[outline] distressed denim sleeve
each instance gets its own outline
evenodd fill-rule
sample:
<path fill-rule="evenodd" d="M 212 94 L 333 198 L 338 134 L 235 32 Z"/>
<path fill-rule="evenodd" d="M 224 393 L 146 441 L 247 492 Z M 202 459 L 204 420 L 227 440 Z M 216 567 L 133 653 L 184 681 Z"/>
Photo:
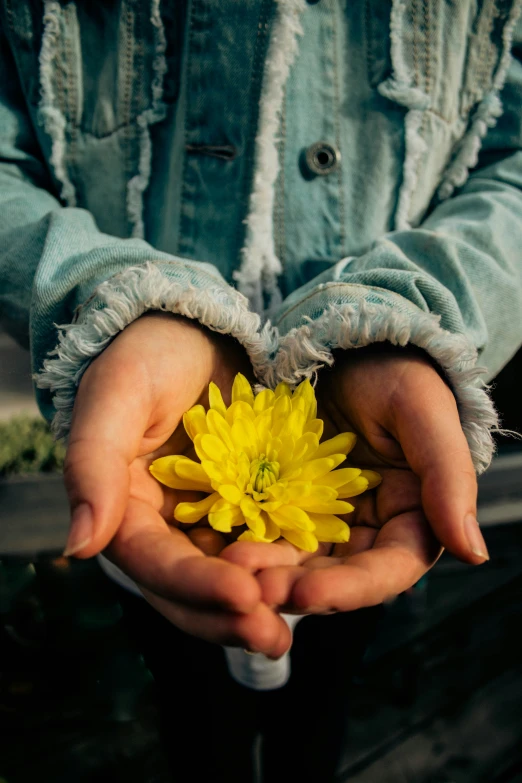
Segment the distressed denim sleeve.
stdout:
<path fill-rule="evenodd" d="M 283 336 L 275 370 L 277 380 L 309 376 L 323 366 L 333 364 L 332 349 L 351 349 L 382 340 L 401 345 L 412 343 L 427 351 L 445 371 L 455 393 L 463 426 L 479 473 L 489 465 L 493 449 L 490 430 L 496 423 L 496 415 L 479 378 L 492 379 L 522 344 L 522 64 L 517 41 L 501 97 L 504 111 L 494 128 L 485 135 L 478 163 L 464 183 L 435 207 L 418 227 L 389 233 L 378 240 L 363 256 L 344 259 L 287 298 L 275 321 Z M 479 144 L 480 132 L 465 141 Z M 457 173 L 465 180 L 467 171 Z"/>
<path fill-rule="evenodd" d="M 247 350 L 255 368 L 264 358 L 264 343 L 259 331 L 259 317 L 248 310 L 246 299 L 226 282 L 214 266 L 175 257 L 158 251 L 141 239 L 123 239 L 100 232 L 93 217 L 86 209 L 61 206 L 35 134 L 16 75 L 16 66 L 0 29 L 0 318 L 7 331 L 32 350 L 33 371 L 39 372 L 37 397 L 42 413 L 50 420 L 54 415 L 56 432 L 61 436 L 68 430 L 76 389 L 85 369 L 118 332 L 149 309 L 164 310 L 197 319 L 211 329 L 234 336 Z"/>

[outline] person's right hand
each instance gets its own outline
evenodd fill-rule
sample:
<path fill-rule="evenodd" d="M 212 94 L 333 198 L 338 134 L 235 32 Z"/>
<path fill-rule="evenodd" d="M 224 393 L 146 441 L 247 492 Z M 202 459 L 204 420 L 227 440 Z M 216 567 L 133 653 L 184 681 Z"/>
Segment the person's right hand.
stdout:
<path fill-rule="evenodd" d="M 81 381 L 75 403 L 65 467 L 65 481 L 71 506 L 72 520 L 66 554 L 84 558 L 103 552 L 138 584 L 148 602 L 180 629 L 209 641 L 244 647 L 277 658 L 290 647 L 291 637 L 287 624 L 261 601 L 261 591 L 254 576 L 244 568 L 216 557 L 224 543 L 218 534 L 206 528 L 192 529 L 188 535 L 176 526 L 172 515 L 175 504 L 188 496 L 159 484 L 147 470 L 154 459 L 167 454 L 190 454 L 192 444 L 180 423 L 184 412 L 199 402 L 205 402 L 210 380 L 217 382 L 226 399 L 237 371 L 245 371 L 246 357 L 238 343 L 213 333 L 184 318 L 162 313 L 149 313 L 125 328 L 88 368 Z"/>

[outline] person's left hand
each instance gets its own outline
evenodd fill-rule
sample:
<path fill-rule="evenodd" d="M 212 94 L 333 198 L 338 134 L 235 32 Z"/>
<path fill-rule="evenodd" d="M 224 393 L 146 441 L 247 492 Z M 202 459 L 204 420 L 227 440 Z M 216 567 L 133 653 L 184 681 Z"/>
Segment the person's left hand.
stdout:
<path fill-rule="evenodd" d="M 313 555 L 302 552 L 286 542 L 271 544 L 238 542 L 224 549 L 221 556 L 247 567 L 256 574 L 266 603 L 283 611 L 303 613 L 323 613 L 352 610 L 378 604 L 399 594 L 417 582 L 434 564 L 442 551 L 441 544 L 460 559 L 473 564 L 483 563 L 489 556 L 476 521 L 477 483 L 469 449 L 461 427 L 454 395 L 426 356 L 414 349 L 374 348 L 369 350 L 361 349 L 344 354 L 333 371 L 324 372 L 318 384 L 319 415 L 325 419 L 325 438 L 346 430 L 358 433 L 358 443 L 348 458 L 349 465 L 379 471 L 383 482 L 375 489 L 351 500 L 356 510 L 345 519 L 352 529 L 348 544 L 324 545 Z"/>

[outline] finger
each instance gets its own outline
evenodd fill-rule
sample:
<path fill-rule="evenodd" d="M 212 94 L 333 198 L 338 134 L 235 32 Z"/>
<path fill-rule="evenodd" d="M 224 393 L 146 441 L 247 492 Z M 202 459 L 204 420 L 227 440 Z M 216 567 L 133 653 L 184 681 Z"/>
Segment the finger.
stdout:
<path fill-rule="evenodd" d="M 343 564 L 321 569 L 303 569 L 306 573 L 295 583 L 292 593 L 292 601 L 297 608 L 308 613 L 317 613 L 326 611 L 348 611 L 379 604 L 399 594 L 419 580 L 440 555 L 441 547 L 435 539 L 427 521 L 420 512 L 408 512 L 392 520 L 380 531 L 372 549 L 346 558 Z"/>
<path fill-rule="evenodd" d="M 487 549 L 476 520 L 477 481 L 468 445 L 462 429 L 454 396 L 440 378 L 435 384 L 430 374 L 422 373 L 418 375 L 412 373 L 405 392 L 396 396 L 393 406 L 393 413 L 397 435 L 407 460 L 415 473 L 420 477 L 423 509 L 439 541 L 453 554 L 464 561 L 476 564 L 484 562 L 488 557 Z"/>
<path fill-rule="evenodd" d="M 278 658 L 288 650 L 292 641 L 291 631 L 285 621 L 263 604 L 259 604 L 255 610 L 249 614 L 237 614 L 226 612 L 210 612 L 170 601 L 143 588 L 143 593 L 149 603 L 172 623 L 185 632 L 211 642 L 229 646 L 243 647 L 253 652 L 259 652 L 273 658 Z"/>
<path fill-rule="evenodd" d="M 304 566 L 276 566 L 274 567 L 265 569 L 258 573 L 257 578 L 261 591 L 262 599 L 269 607 L 291 613 L 302 613 L 301 609 L 294 606 L 292 600 L 293 589 L 306 572 Z"/>
<path fill-rule="evenodd" d="M 350 530 L 350 540 L 346 543 L 340 544 L 336 544 L 333 551 L 334 557 L 346 557 L 354 555 L 372 548 L 378 533 L 378 529 L 372 527 L 362 526 L 353 526 Z"/>
<path fill-rule="evenodd" d="M 256 608 L 260 600 L 260 589 L 254 577 L 245 570 L 236 565 L 214 557 L 206 557 L 182 531 L 166 524 L 160 514 L 144 501 L 131 498 L 122 523 L 108 549 L 109 557 L 136 582 L 161 596 L 188 604 L 195 604 L 206 607 L 218 607 L 231 611 L 248 613 Z"/>
<path fill-rule="evenodd" d="M 238 541 L 228 546 L 221 553 L 221 557 L 242 566 L 251 572 L 256 573 L 262 569 L 278 566 L 291 566 L 298 565 L 315 556 L 327 552 L 330 547 L 330 544 L 320 544 L 317 553 L 310 553 L 299 549 L 284 539 L 280 539 L 273 543 Z"/>
<path fill-rule="evenodd" d="M 138 384 L 130 384 L 128 375 L 123 384 L 121 376 L 111 374 L 110 382 L 102 367 L 111 365 L 106 362 L 98 367 L 93 364 L 91 372 L 82 379 L 75 403 L 69 444 L 64 470 L 64 477 L 71 507 L 71 528 L 65 553 L 87 558 L 101 551 L 113 537 L 122 519 L 127 503 L 129 491 L 129 464 L 136 455 L 147 423 L 148 416 L 146 390 Z"/>
<path fill-rule="evenodd" d="M 208 556 L 217 557 L 223 551 L 226 546 L 226 542 L 224 536 L 210 528 L 200 527 L 186 532 L 192 543 L 202 552 Z"/>

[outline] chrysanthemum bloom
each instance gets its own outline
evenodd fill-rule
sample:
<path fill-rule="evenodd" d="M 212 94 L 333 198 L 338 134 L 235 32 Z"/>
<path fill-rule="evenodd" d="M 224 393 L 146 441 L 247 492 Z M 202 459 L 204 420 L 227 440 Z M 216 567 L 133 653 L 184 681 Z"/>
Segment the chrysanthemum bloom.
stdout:
<path fill-rule="evenodd" d="M 202 405 L 196 405 L 184 415 L 184 426 L 194 445 L 200 463 L 183 456 L 167 456 L 155 460 L 149 468 L 153 476 L 170 488 L 200 491 L 209 495 L 198 502 L 182 502 L 176 506 L 174 516 L 181 523 L 195 523 L 207 516 L 211 528 L 229 534 L 234 526 L 246 526 L 238 540 L 272 542 L 281 537 L 307 552 L 316 552 L 319 542 L 348 542 L 350 528 L 339 516 L 352 512 L 355 508 L 345 500 L 379 484 L 381 478 L 377 473 L 352 467 L 338 469 L 356 442 L 355 433 L 343 433 L 321 443 L 323 421 L 317 418 L 317 405 L 314 391 L 309 381 L 303 381 L 293 393 L 287 384 L 281 383 L 275 391 L 265 390 L 255 395 L 247 379 L 238 373 L 233 384 L 231 405 L 226 408 L 219 388 L 212 382 L 209 387 L 210 410 L 206 411 Z"/>

